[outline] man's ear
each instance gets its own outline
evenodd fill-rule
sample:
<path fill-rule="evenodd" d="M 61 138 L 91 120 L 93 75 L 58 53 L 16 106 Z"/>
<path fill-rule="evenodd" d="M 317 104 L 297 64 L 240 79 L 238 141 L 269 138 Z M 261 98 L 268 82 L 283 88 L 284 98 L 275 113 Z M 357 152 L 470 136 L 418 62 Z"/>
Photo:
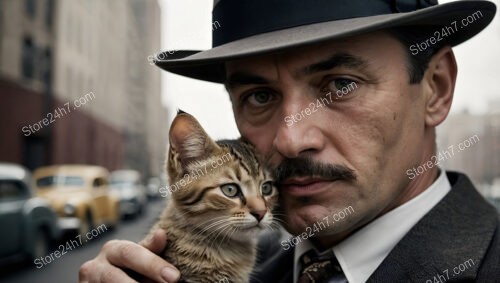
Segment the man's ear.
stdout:
<path fill-rule="evenodd" d="M 448 46 L 441 49 L 433 56 L 425 73 L 423 78 L 425 85 L 425 102 L 426 114 L 425 121 L 427 126 L 431 127 L 435 127 L 444 121 L 448 114 L 452 103 L 457 74 L 457 66 L 453 50 Z"/>

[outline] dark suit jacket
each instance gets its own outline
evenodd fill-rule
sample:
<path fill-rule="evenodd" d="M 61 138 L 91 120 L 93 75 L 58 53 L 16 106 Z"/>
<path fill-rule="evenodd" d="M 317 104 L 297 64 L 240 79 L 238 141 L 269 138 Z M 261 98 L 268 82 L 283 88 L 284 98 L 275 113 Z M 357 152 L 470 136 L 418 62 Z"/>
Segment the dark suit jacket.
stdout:
<path fill-rule="evenodd" d="M 452 187 L 451 191 L 409 231 L 394 248 L 370 277 L 367 282 L 488 282 L 500 282 L 500 229 L 498 212 L 478 193 L 468 178 L 463 174 L 448 172 L 447 175 Z M 275 234 L 264 235 L 260 240 L 258 260 L 252 276 L 251 283 L 291 283 L 293 279 L 293 248 L 285 251 L 280 244 L 279 235 Z M 457 266 L 458 275 L 452 270 Z"/>

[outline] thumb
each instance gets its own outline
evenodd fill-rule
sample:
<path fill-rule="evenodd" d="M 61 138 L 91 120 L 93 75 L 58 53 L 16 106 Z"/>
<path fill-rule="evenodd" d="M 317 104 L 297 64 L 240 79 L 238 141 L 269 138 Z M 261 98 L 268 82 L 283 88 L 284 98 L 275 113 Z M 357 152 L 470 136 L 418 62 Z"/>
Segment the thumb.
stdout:
<path fill-rule="evenodd" d="M 160 253 L 164 250 L 166 246 L 167 238 L 165 231 L 161 229 L 157 229 L 149 234 L 148 236 L 139 242 L 139 246 L 140 245 L 148 249 L 152 252 L 156 254 Z"/>

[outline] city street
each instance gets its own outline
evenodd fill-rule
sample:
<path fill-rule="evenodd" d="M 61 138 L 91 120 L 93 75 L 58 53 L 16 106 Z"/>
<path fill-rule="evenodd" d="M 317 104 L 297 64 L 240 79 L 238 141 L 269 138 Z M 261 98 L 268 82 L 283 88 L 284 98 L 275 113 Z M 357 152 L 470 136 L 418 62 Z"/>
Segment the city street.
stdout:
<path fill-rule="evenodd" d="M 0 282 L 7 283 L 29 283 L 38 282 L 42 283 L 51 282 L 77 282 L 79 268 L 82 263 L 96 256 L 104 243 L 109 240 L 114 239 L 124 239 L 136 242 L 142 239 L 156 220 L 164 206 L 164 199 L 161 198 L 157 200 L 148 202 L 147 207 L 143 215 L 134 219 L 122 221 L 116 229 L 111 231 L 106 231 L 89 241 L 84 245 L 72 250 L 68 250 L 67 253 L 38 269 L 33 264 L 29 266 L 18 264 L 16 266 L 0 267 Z M 66 242 L 61 243 L 66 245 Z"/>

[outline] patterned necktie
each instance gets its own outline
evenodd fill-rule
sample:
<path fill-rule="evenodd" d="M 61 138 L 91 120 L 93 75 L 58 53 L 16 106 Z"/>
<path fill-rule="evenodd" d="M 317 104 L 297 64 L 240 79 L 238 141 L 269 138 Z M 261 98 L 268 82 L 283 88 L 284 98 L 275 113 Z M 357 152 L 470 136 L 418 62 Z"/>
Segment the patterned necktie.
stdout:
<path fill-rule="evenodd" d="M 314 250 L 310 250 L 302 256 L 300 260 L 302 265 L 302 269 L 298 279 L 297 283 L 344 283 L 348 282 L 346 278 L 341 269 L 340 265 L 334 255 L 331 249 L 327 252 L 319 255 Z"/>

